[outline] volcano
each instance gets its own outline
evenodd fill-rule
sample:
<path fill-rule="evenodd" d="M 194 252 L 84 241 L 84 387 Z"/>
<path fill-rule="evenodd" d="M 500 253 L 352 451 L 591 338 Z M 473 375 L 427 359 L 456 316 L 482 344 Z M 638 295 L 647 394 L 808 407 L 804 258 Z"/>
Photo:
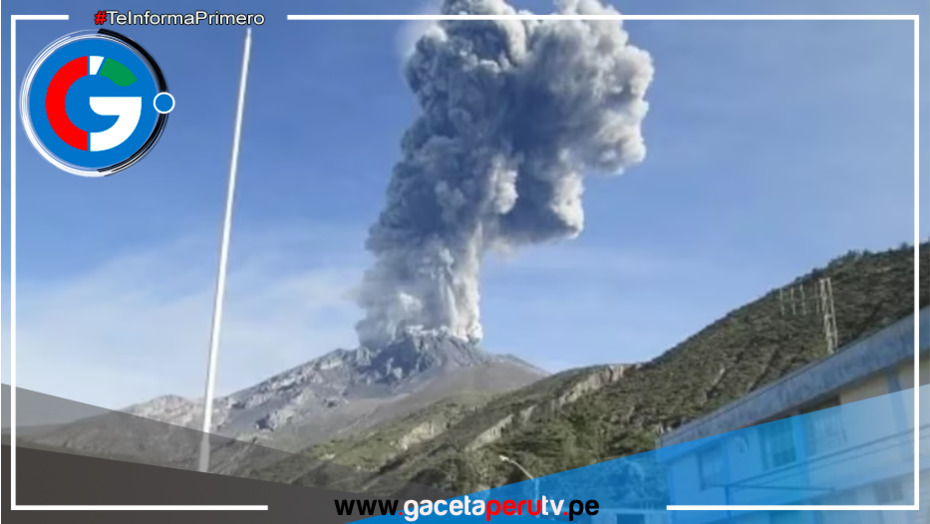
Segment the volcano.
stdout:
<path fill-rule="evenodd" d="M 441 401 L 478 402 L 496 394 L 516 389 L 532 383 L 546 375 L 543 370 L 513 356 L 488 353 L 476 345 L 451 336 L 409 334 L 399 338 L 380 348 L 338 349 L 215 401 L 213 432 L 232 438 L 255 441 L 277 449 L 291 450 L 345 435 L 412 412 Z M 176 425 L 198 427 L 203 402 L 170 395 L 126 408 L 127 413 Z"/>

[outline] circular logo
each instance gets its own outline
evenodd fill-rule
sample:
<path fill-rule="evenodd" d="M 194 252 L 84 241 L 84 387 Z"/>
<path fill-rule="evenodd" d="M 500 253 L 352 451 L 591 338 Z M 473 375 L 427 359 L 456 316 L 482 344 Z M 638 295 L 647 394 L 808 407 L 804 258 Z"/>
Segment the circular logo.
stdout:
<path fill-rule="evenodd" d="M 41 52 L 26 73 L 20 103 L 22 118 L 29 139 L 39 152 L 54 165 L 73 174 L 96 177 L 109 175 L 127 168 L 137 162 L 154 146 L 166 125 L 168 114 L 174 107 L 174 97 L 168 92 L 165 80 L 156 63 L 143 48 L 123 35 L 107 30 L 72 33 L 54 42 Z"/>

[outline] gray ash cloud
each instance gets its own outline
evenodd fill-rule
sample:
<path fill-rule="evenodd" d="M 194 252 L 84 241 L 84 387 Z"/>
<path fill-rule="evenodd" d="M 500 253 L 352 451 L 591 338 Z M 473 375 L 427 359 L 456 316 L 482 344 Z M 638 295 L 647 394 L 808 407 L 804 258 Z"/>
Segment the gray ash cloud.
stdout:
<path fill-rule="evenodd" d="M 382 346 L 406 334 L 436 334 L 477 342 L 482 336 L 479 306 L 479 277 L 483 255 L 490 249 L 509 249 L 579 235 L 584 223 L 582 200 L 584 175 L 595 172 L 618 173 L 646 156 L 640 125 L 649 107 L 644 97 L 654 72 L 649 53 L 631 45 L 619 21 L 489 21 L 459 20 L 436 22 L 425 31 L 406 61 L 406 78 L 421 111 L 402 139 L 402 158 L 394 168 L 383 211 L 371 230 L 365 247 L 375 255 L 375 263 L 365 274 L 359 300 L 366 317 L 356 326 L 363 345 Z M 451 14 L 509 14 L 517 12 L 502 0 L 447 0 L 441 12 Z M 559 2 L 559 14 L 607 14 L 617 12 L 593 0 Z"/>

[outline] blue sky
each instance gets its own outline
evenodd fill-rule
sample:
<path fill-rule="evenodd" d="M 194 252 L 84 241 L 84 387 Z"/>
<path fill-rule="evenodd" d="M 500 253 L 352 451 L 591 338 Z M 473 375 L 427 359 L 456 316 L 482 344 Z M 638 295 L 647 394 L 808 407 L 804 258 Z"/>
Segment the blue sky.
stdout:
<path fill-rule="evenodd" d="M 656 69 L 644 131 L 647 160 L 619 177 L 589 177 L 585 199 L 586 229 L 579 239 L 533 248 L 487 261 L 482 289 L 486 349 L 512 353 L 552 371 L 593 363 L 642 361 L 656 355 L 737 306 L 850 249 L 885 249 L 913 239 L 913 43 L 910 22 L 627 22 L 632 41 L 652 54 Z M 126 27 L 118 29 L 143 45 L 157 59 L 178 102 L 159 145 L 136 167 L 107 179 L 84 179 L 55 170 L 32 149 L 20 127 L 18 135 L 18 386 L 107 407 L 119 407 L 165 393 L 201 395 L 243 28 Z M 267 24 L 255 29 L 218 387 L 225 394 L 336 348 L 355 345 L 353 325 L 361 316 L 350 297 L 370 259 L 362 247 L 367 227 L 378 214 L 402 133 L 417 111 L 400 75 L 403 55 L 416 26 L 399 22 L 285 22 L 284 13 L 428 12 L 431 3 L 368 1 L 284 4 L 222 2 L 221 12 L 264 12 Z M 2 13 L 70 13 L 70 22 L 21 22 L 18 28 L 18 76 L 45 45 L 67 32 L 90 28 L 95 5 L 72 2 L 7 2 Z M 926 2 L 819 2 L 777 2 L 777 11 L 758 2 L 758 12 L 926 13 Z M 3 127 L 3 382 L 9 382 L 9 142 Z M 631 2 L 617 3 L 627 13 L 747 13 L 741 2 Z M 159 2 L 158 12 L 190 12 L 183 2 Z M 154 6 L 139 2 L 118 2 L 105 7 L 140 11 Z M 3 101 L 9 100 L 9 57 L 3 55 Z M 541 13 L 551 10 L 547 2 L 519 2 Z"/>

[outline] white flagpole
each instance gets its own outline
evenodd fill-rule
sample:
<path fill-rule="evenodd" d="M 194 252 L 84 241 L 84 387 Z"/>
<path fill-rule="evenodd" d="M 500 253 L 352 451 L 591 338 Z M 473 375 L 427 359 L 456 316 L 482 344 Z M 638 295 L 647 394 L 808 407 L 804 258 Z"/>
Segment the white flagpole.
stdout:
<path fill-rule="evenodd" d="M 231 227 L 243 115 L 251 45 L 251 28 L 247 28 L 240 77 L 231 161 L 230 165 L 225 215 L 222 232 L 219 266 L 216 285 L 215 298 L 209 346 L 209 353 L 204 401 L 204 410 L 199 462 L 199 471 L 208 473 L 210 461 L 210 432 L 212 428 L 212 413 L 216 375 L 216 371 L 227 270 Z"/>

